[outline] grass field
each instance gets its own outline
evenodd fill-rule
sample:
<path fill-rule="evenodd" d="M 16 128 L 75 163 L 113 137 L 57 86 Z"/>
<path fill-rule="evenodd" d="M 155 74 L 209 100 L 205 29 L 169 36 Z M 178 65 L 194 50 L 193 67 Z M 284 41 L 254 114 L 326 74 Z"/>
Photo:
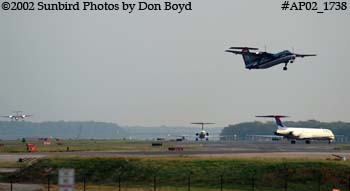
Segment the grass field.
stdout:
<path fill-rule="evenodd" d="M 334 148 L 336 150 L 350 150 L 350 146 L 348 145 L 341 145 Z"/>
<path fill-rule="evenodd" d="M 69 151 L 159 151 L 169 149 L 167 148 L 173 146 L 177 143 L 173 141 L 162 141 L 163 146 L 159 147 L 153 147 L 152 144 L 154 142 L 160 142 L 158 141 L 146 141 L 112 140 L 59 140 L 61 141 L 54 140 L 50 140 L 51 145 L 44 145 L 42 141 L 26 141 L 29 143 L 34 143 L 36 146 L 39 152 L 63 152 L 67 151 L 67 146 L 69 149 Z M 25 152 L 27 148 L 26 147 L 26 143 L 24 143 L 20 140 L 14 140 L 12 141 L 0 141 L 3 146 L 0 147 L 0 152 Z M 186 150 L 195 150 L 197 147 L 189 146 L 184 146 Z"/>
<path fill-rule="evenodd" d="M 35 182 L 41 184 L 47 182 L 47 178 L 51 177 L 53 185 L 57 183 L 57 169 L 62 168 L 74 168 L 76 172 L 76 181 L 79 185 L 77 190 L 81 190 L 83 180 L 85 179 L 88 187 L 95 187 L 88 190 L 117 190 L 118 180 L 120 177 L 123 190 L 153 190 L 154 182 L 155 177 L 158 190 L 188 190 L 188 183 L 190 178 L 191 190 L 217 190 L 221 188 L 221 182 L 224 190 L 251 190 L 253 179 L 255 187 L 259 190 L 281 190 L 287 181 L 289 190 L 317 190 L 319 186 L 323 188 L 322 190 L 328 190 L 333 187 L 337 187 L 345 189 L 348 185 L 350 172 L 350 162 L 346 161 L 286 159 L 228 159 L 206 158 L 195 158 L 179 156 L 166 157 L 56 157 L 52 157 L 40 159 L 35 164 L 18 175 L 17 180 L 21 182 Z"/>
<path fill-rule="evenodd" d="M 118 191 L 119 189 L 118 185 L 86 185 L 85 190 L 86 191 Z M 131 186 L 127 187 L 123 186 L 122 188 L 121 186 L 121 190 L 126 191 L 153 191 L 155 190 L 153 186 L 149 187 L 133 187 Z M 156 187 L 156 191 L 188 191 L 188 187 Z M 190 191 L 217 191 L 218 189 L 219 188 L 215 188 L 191 187 Z M 76 184 L 74 188 L 75 191 L 84 191 L 84 188 L 82 184 Z M 224 188 L 224 190 L 237 191 L 241 191 L 248 190 L 250 189 L 244 189 L 228 188 Z M 58 191 L 59 189 L 57 185 L 50 185 L 50 191 Z M 6 191 L 10 189 L 9 186 L 1 186 L 0 184 L 0 191 Z M 40 190 L 35 190 L 38 191 L 44 191 L 48 190 L 47 185 L 41 185 L 43 188 Z"/>
<path fill-rule="evenodd" d="M 10 174 L 0 174 L 0 181 L 7 182 L 13 179 L 18 182 L 39 184 L 45 186 L 49 177 L 51 181 L 51 191 L 57 190 L 58 168 L 74 168 L 76 173 L 75 179 L 77 185 L 75 190 L 82 191 L 84 179 L 87 181 L 86 190 L 96 190 L 107 191 L 118 190 L 118 181 L 120 178 L 122 190 L 136 191 L 147 190 L 153 190 L 155 183 L 157 190 L 172 191 L 187 191 L 190 185 L 191 191 L 209 191 L 220 190 L 222 185 L 223 190 L 242 191 L 252 190 L 253 185 L 256 190 L 267 191 L 281 190 L 287 185 L 288 189 L 301 191 L 312 190 L 330 190 L 334 187 L 350 190 L 350 161 L 339 161 L 315 159 L 247 159 L 240 159 L 212 157 L 170 156 L 100 157 L 93 156 L 64 157 L 51 156 L 39 159 L 30 166 L 26 163 L 8 162 L 0 162 L 0 168 L 14 167 L 24 169 L 20 173 Z M 55 140 L 49 145 L 45 145 L 40 141 L 29 141 L 36 144 L 39 152 L 66 152 L 68 146 L 70 151 L 155 151 L 167 150 L 170 146 L 175 146 L 176 142 L 163 141 L 163 147 L 152 147 L 152 141 L 95 140 L 67 140 L 59 141 Z M 0 152 L 6 153 L 26 152 L 26 143 L 18 141 L 1 141 Z M 185 150 L 197 150 L 198 146 L 185 146 Z"/>

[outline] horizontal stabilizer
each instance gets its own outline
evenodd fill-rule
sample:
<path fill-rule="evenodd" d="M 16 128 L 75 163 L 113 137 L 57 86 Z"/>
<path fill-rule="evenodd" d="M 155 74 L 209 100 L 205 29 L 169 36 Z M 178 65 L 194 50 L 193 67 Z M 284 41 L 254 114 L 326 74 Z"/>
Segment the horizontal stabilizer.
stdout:
<path fill-rule="evenodd" d="M 241 49 L 244 50 L 242 49 L 247 50 L 258 50 L 258 48 L 248 47 L 231 47 L 228 49 Z"/>
<path fill-rule="evenodd" d="M 280 119 L 283 118 L 289 117 L 290 116 L 278 115 L 264 115 L 262 116 L 255 116 L 257 117 L 272 118 L 274 118 L 278 127 L 280 128 L 281 127 L 285 127 L 285 126 Z"/>
<path fill-rule="evenodd" d="M 225 50 L 225 52 L 228 52 L 236 54 L 248 54 L 251 52 L 245 52 L 234 50 Z"/>
<path fill-rule="evenodd" d="M 264 115 L 262 116 L 255 116 L 258 117 L 271 118 L 286 118 L 290 116 L 278 115 Z"/>
<path fill-rule="evenodd" d="M 216 123 L 212 123 L 198 122 L 193 122 L 190 124 L 198 124 L 203 125 L 210 124 L 214 124 Z"/>

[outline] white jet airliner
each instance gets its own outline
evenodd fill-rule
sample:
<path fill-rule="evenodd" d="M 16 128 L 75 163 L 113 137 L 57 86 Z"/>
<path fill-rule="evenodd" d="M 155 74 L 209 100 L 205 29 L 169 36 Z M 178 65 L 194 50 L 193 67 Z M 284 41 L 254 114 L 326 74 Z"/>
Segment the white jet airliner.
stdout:
<path fill-rule="evenodd" d="M 197 124 L 201 125 L 201 131 L 198 133 L 196 133 L 196 139 L 195 139 L 196 141 L 200 140 L 204 140 L 209 141 L 209 133 L 204 130 L 204 125 L 210 124 L 214 124 L 216 123 L 212 123 L 198 122 L 194 122 L 190 124 Z"/>
<path fill-rule="evenodd" d="M 283 136 L 284 137 L 290 140 L 291 140 L 291 144 L 295 144 L 297 139 L 298 140 L 305 140 L 306 144 L 310 144 L 311 140 L 326 140 L 330 143 L 334 142 L 335 138 L 335 137 L 332 131 L 328 129 L 309 128 L 291 127 L 287 127 L 282 123 L 283 122 L 279 119 L 284 118 L 289 116 L 277 115 L 266 115 L 264 116 L 255 116 L 257 117 L 274 118 L 278 127 L 275 133 L 275 135 Z"/>
<path fill-rule="evenodd" d="M 12 122 L 14 120 L 17 121 L 21 119 L 23 120 L 28 117 L 30 117 L 33 115 L 19 114 L 23 111 L 12 111 L 17 114 L 13 115 L 0 116 L 1 117 L 3 117 L 11 119 Z"/>

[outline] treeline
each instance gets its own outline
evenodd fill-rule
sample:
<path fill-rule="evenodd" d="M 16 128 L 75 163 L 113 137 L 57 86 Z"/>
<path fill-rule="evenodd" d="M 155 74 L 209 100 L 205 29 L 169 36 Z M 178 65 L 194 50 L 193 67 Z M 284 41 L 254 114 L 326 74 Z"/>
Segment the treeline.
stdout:
<path fill-rule="evenodd" d="M 273 135 L 277 128 L 275 121 L 263 122 L 256 121 L 252 122 L 246 122 L 228 126 L 223 129 L 220 136 L 231 136 L 236 135 L 239 137 L 244 137 L 247 135 Z M 335 135 L 343 135 L 350 138 L 350 123 L 344 122 L 322 122 L 314 120 L 309 120 L 307 121 L 296 121 L 298 122 L 291 121 L 287 121 L 283 122 L 286 126 L 291 127 L 296 127 L 317 128 L 326 128 L 332 130 Z"/>
<path fill-rule="evenodd" d="M 40 122 L 18 121 L 0 121 L 0 139 L 12 139 L 29 138 L 46 137 L 50 137 L 68 139 L 80 138 L 81 139 L 109 139 L 120 138 L 124 136 L 125 132 L 121 127 L 116 124 L 112 123 L 98 122 L 91 121 L 81 122 L 59 121 L 53 122 Z"/>

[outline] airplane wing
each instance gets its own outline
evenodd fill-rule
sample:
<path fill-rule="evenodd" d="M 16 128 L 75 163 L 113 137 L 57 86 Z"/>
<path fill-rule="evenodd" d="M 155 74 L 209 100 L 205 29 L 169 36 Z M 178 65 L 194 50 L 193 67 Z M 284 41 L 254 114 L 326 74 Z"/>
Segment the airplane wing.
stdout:
<path fill-rule="evenodd" d="M 272 53 L 264 52 L 247 52 L 232 50 L 225 50 L 225 52 L 228 52 L 236 54 L 247 55 L 258 56 L 256 55 L 261 56 L 268 56 L 273 55 Z"/>
<path fill-rule="evenodd" d="M 268 118 L 285 118 L 290 116 L 278 115 L 259 115 L 261 116 L 256 116 L 254 117 Z"/>
<path fill-rule="evenodd" d="M 295 54 L 296 57 L 301 57 L 302 58 L 307 57 L 316 56 L 316 54 Z"/>
<path fill-rule="evenodd" d="M 34 115 L 32 115 L 23 115 L 23 117 L 30 117 Z"/>
<path fill-rule="evenodd" d="M 7 118 L 11 118 L 13 116 L 0 116 L 1 117 Z"/>
<path fill-rule="evenodd" d="M 212 123 L 200 122 L 193 122 L 190 124 L 198 124 L 203 125 L 210 124 L 214 124 L 216 123 Z"/>
<path fill-rule="evenodd" d="M 266 138 L 272 138 L 270 139 L 274 138 L 278 138 L 282 139 L 283 137 L 284 136 L 270 135 L 246 135 L 251 137 Z"/>
<path fill-rule="evenodd" d="M 264 52 L 258 52 L 255 54 L 264 55 L 274 55 L 272 53 Z"/>
<path fill-rule="evenodd" d="M 317 138 L 319 137 L 311 136 L 306 136 L 302 135 L 297 137 L 300 139 L 312 139 Z"/>

